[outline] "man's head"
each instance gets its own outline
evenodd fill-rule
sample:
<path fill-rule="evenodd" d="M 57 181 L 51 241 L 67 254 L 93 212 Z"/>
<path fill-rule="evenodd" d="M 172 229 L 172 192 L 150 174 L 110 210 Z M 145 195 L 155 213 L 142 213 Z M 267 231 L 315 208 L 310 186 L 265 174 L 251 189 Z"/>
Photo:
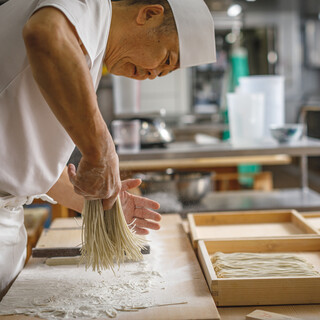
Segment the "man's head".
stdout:
<path fill-rule="evenodd" d="M 172 12 L 170 7 L 166 0 L 117 0 L 112 2 L 113 7 L 113 16 L 110 31 L 105 62 L 109 72 L 114 74 L 136 79 L 143 80 L 148 78 L 153 79 L 158 76 L 163 76 L 179 67 L 179 45 L 177 32 Z"/>
<path fill-rule="evenodd" d="M 163 76 L 178 68 L 205 63 L 213 62 L 215 58 L 213 23 L 211 15 L 203 0 L 112 0 L 113 15 L 105 60 L 109 72 L 114 74 L 142 80 L 147 78 L 152 79 L 158 76 Z"/>

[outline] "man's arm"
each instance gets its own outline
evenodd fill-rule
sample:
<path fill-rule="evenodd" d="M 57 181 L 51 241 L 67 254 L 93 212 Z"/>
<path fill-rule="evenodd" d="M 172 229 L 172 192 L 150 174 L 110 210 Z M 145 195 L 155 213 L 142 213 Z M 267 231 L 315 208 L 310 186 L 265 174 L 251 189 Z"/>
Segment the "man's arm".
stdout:
<path fill-rule="evenodd" d="M 64 206 L 77 212 L 81 213 L 83 208 L 84 198 L 80 195 L 75 192 L 73 186 L 68 177 L 67 167 L 66 166 L 63 172 L 58 180 L 55 184 L 47 193 L 47 194 L 60 204 Z"/>
<path fill-rule="evenodd" d="M 37 11 L 29 20 L 24 27 L 23 34 L 29 60 L 34 77 L 45 99 L 53 112 L 70 136 L 83 155 L 76 173 L 74 166 L 69 166 L 69 176 L 76 192 L 89 199 L 100 198 L 107 199 L 107 206 L 111 207 L 121 187 L 118 159 L 111 136 L 98 108 L 97 99 L 90 73 L 76 32 L 74 28 L 62 12 L 52 7 L 46 7 Z"/>
<path fill-rule="evenodd" d="M 141 184 L 141 180 L 137 179 L 132 179 L 130 180 L 126 180 L 122 182 L 122 189 L 120 193 L 120 197 L 125 218 L 127 223 L 129 224 L 134 222 L 135 233 L 143 235 L 149 233 L 148 229 L 154 230 L 158 230 L 160 227 L 159 221 L 161 220 L 161 215 L 153 210 L 159 209 L 159 204 L 152 200 L 134 195 L 129 193 L 129 190 L 137 187 Z M 66 207 L 74 210 L 78 212 L 82 212 L 84 202 L 84 198 L 73 191 L 73 186 L 69 180 L 67 171 L 67 167 L 66 167 L 56 184 L 46 193 L 60 204 Z M 105 200 L 103 202 L 103 206 L 106 210 Z"/>

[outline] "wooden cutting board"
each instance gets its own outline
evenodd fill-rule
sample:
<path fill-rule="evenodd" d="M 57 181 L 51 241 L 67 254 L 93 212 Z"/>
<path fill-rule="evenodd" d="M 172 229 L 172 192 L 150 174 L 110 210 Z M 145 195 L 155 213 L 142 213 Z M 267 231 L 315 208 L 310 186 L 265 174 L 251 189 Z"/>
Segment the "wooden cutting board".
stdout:
<path fill-rule="evenodd" d="M 81 255 L 81 227 L 77 226 L 71 226 L 76 222 L 72 218 L 71 221 L 66 221 L 66 227 L 55 227 L 48 229 L 43 230 L 41 235 L 35 248 L 32 249 L 32 257 L 37 258 L 69 257 L 73 257 Z M 144 248 L 141 249 L 142 254 L 150 254 L 150 246 L 146 243 Z M 63 220 L 70 220 L 68 219 L 60 219 Z"/>

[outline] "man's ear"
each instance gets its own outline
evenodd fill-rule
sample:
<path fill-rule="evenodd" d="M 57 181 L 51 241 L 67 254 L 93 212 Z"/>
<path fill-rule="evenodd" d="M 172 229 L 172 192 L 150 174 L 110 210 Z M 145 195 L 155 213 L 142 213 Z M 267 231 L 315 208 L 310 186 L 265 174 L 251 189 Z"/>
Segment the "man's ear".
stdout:
<path fill-rule="evenodd" d="M 157 5 L 150 5 L 142 6 L 139 10 L 136 18 L 136 22 L 140 25 L 144 25 L 148 20 L 153 19 L 157 20 L 160 18 L 162 23 L 162 21 L 164 12 L 164 7 L 161 5 L 155 4 Z"/>

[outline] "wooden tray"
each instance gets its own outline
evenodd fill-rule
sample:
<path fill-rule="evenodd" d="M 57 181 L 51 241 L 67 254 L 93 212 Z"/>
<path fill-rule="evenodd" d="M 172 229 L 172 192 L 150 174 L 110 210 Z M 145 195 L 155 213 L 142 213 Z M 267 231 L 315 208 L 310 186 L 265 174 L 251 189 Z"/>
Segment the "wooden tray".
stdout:
<path fill-rule="evenodd" d="M 273 210 L 263 211 L 259 210 L 257 211 L 238 211 L 234 212 L 190 213 L 188 215 L 188 219 L 193 246 L 196 248 L 198 240 L 232 238 L 255 237 L 270 237 L 308 235 L 318 235 L 318 230 L 308 223 L 304 217 L 295 210 Z"/>
<path fill-rule="evenodd" d="M 217 277 L 210 259 L 210 255 L 216 252 L 230 253 L 235 252 L 258 252 L 262 253 L 273 252 L 293 253 L 304 258 L 314 265 L 315 269 L 320 272 L 320 237 L 316 238 L 301 237 L 294 238 L 263 238 L 231 240 L 200 240 L 198 244 L 198 256 L 211 292 L 217 306 L 267 305 L 288 304 L 299 304 L 320 303 L 320 276 L 306 277 L 274 278 L 231 278 L 225 279 Z"/>
<path fill-rule="evenodd" d="M 309 212 L 307 213 L 301 213 L 302 215 L 310 226 L 316 229 L 320 235 L 320 212 Z"/>

